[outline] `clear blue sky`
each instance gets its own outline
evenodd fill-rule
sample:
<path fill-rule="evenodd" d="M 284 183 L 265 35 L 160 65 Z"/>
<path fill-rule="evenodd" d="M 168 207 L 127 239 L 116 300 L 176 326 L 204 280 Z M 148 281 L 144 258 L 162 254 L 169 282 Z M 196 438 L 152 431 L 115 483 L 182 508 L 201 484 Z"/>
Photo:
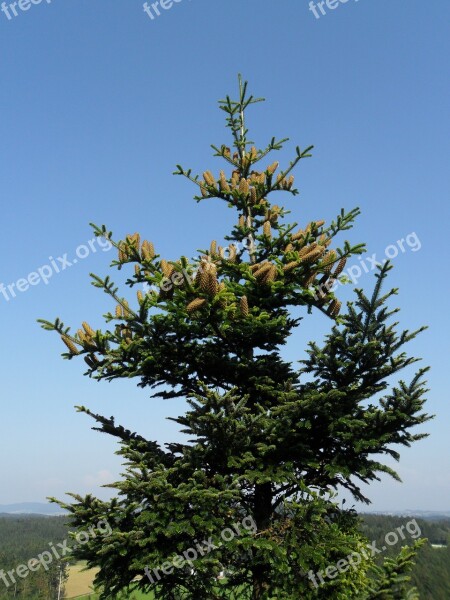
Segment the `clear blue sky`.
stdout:
<path fill-rule="evenodd" d="M 399 469 L 404 485 L 386 480 L 370 489 L 374 509 L 408 508 L 450 510 L 450 455 L 448 379 L 449 337 L 448 295 L 449 159 L 448 79 L 450 3 L 446 0 L 350 0 L 316 19 L 306 0 L 182 1 L 152 20 L 144 11 L 141 0 L 52 0 L 16 13 L 0 13 L 0 199 L 1 203 L 0 282 L 7 286 L 66 253 L 72 262 L 76 248 L 92 239 L 88 222 L 106 223 L 118 238 L 139 230 L 169 260 L 190 253 L 227 233 L 230 216 L 221 204 L 194 204 L 191 185 L 171 175 L 176 162 L 200 170 L 219 167 L 208 146 L 228 141 L 215 101 L 236 89 L 236 74 L 241 71 L 255 93 L 269 100 L 252 111 L 249 124 L 255 140 L 262 145 L 274 135 L 292 138 L 280 159 L 289 159 L 295 145 L 315 145 L 314 157 L 302 164 L 296 179 L 302 194 L 289 202 L 295 220 L 304 223 L 313 218 L 332 219 L 342 207 L 361 206 L 362 214 L 349 239 L 367 242 L 368 254 L 383 257 L 385 248 L 414 233 L 396 259 L 390 285 L 400 288 L 401 324 L 410 329 L 427 323 L 431 328 L 410 346 L 431 367 L 428 411 L 438 415 L 426 428 L 432 436 L 403 452 Z M 89 271 L 106 274 L 113 254 L 98 249 L 60 273 L 8 299 L 0 294 L 2 399 L 0 426 L 0 503 L 40 500 L 69 491 L 98 493 L 100 484 L 116 479 L 121 469 L 114 440 L 91 431 L 89 418 L 75 413 L 73 406 L 81 403 L 161 443 L 177 437 L 176 426 L 164 419 L 183 410 L 183 403 L 154 401 L 131 381 L 99 384 L 82 376 L 84 362 L 61 360 L 62 345 L 56 336 L 40 330 L 35 319 L 59 316 L 75 327 L 86 318 L 95 328 L 102 325 L 102 314 L 111 308 L 106 296 L 89 285 Z M 318 313 L 306 321 L 286 353 L 293 360 L 302 359 L 308 339 L 322 339 L 330 324 Z M 370 291 L 374 279 L 365 273 L 358 284 Z"/>

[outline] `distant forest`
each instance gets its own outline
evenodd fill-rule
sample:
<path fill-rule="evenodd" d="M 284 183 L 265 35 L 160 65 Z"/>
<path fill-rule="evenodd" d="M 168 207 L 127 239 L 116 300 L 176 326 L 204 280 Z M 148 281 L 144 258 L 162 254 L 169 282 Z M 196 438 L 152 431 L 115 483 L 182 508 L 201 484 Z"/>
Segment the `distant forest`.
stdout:
<path fill-rule="evenodd" d="M 420 600 L 450 600 L 450 519 L 440 520 L 424 520 L 417 518 L 416 521 L 420 528 L 422 538 L 427 538 L 429 543 L 424 546 L 419 552 L 412 575 L 412 584 L 416 586 L 420 594 Z M 385 546 L 385 536 L 390 532 L 395 532 L 397 528 L 412 520 L 414 517 L 404 517 L 377 515 L 363 515 L 362 530 L 370 541 L 376 541 L 377 549 Z M 384 557 L 396 554 L 403 545 L 410 545 L 412 541 L 405 530 L 406 539 L 393 546 L 388 547 L 380 556 Z M 446 546 L 443 548 L 436 548 L 431 545 Z"/>
<path fill-rule="evenodd" d="M 58 548 L 57 544 L 68 539 L 67 517 L 15 516 L 0 516 L 0 572 L 7 581 L 0 577 L 0 600 L 56 600 L 60 575 L 61 561 L 53 559 L 47 570 L 41 568 L 23 578 L 15 576 L 16 584 L 11 581 L 7 574 L 9 570 L 16 569 L 20 564 L 25 564 L 45 551 L 51 551 L 51 546 Z M 419 590 L 421 600 L 450 600 L 450 519 L 442 520 L 430 520 L 416 519 L 422 536 L 430 541 L 420 551 L 413 574 L 413 583 Z M 381 549 L 385 545 L 386 535 L 413 520 L 413 517 L 399 517 L 379 515 L 363 515 L 361 527 L 370 542 L 375 542 L 377 548 Z M 379 555 L 380 559 L 398 553 L 401 546 L 413 542 L 405 529 L 406 539 L 388 547 Z"/>
<path fill-rule="evenodd" d="M 33 600 L 38 599 L 52 600 L 57 598 L 61 567 L 64 573 L 67 567 L 52 554 L 50 544 L 58 551 L 57 543 L 62 543 L 68 536 L 67 517 L 59 517 L 1 515 L 0 520 L 0 600 Z M 50 552 L 51 557 L 44 555 L 48 562 L 47 570 L 42 567 L 33 572 L 21 572 L 22 578 L 13 573 L 14 582 L 8 574 L 9 570 L 16 570 L 19 565 L 27 565 L 29 561 L 36 558 L 44 552 Z"/>

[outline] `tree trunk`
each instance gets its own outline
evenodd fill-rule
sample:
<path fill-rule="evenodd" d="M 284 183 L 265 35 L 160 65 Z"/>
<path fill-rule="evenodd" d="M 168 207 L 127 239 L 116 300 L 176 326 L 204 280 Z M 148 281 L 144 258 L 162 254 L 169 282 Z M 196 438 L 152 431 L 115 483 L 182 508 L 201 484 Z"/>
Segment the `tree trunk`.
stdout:
<path fill-rule="evenodd" d="M 258 532 L 266 530 L 270 524 L 272 513 L 272 491 L 270 483 L 264 483 L 255 485 L 254 506 L 254 517 Z M 263 600 L 269 587 L 270 579 L 270 565 L 264 561 L 258 562 L 258 556 L 256 553 L 255 558 L 256 564 L 252 567 L 253 579 L 253 593 L 252 600 Z"/>

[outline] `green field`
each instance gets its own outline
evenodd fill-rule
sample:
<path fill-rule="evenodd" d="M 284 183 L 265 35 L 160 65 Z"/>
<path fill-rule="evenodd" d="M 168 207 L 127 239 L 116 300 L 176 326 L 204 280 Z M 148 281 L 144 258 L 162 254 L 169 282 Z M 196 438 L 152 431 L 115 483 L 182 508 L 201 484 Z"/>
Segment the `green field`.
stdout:
<path fill-rule="evenodd" d="M 93 581 L 97 570 L 93 569 L 83 571 L 85 564 L 80 562 L 69 567 L 69 577 L 66 583 L 65 588 L 66 591 L 65 598 L 75 598 L 84 597 L 83 595 L 89 594 L 92 589 Z"/>

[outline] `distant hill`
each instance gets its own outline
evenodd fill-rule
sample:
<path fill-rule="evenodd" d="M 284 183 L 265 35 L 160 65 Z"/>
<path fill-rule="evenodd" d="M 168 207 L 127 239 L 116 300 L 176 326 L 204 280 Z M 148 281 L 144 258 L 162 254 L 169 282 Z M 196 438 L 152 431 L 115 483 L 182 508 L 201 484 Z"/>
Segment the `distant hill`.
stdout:
<path fill-rule="evenodd" d="M 31 514 L 50 516 L 55 516 L 65 514 L 65 512 L 56 504 L 32 502 L 23 502 L 25 503 L 5 504 L 0 504 L 0 514 L 8 515 Z"/>
<path fill-rule="evenodd" d="M 6 504 L 0 504 L 0 515 L 15 514 L 32 514 L 48 516 L 56 516 L 66 514 L 66 511 L 62 510 L 58 505 L 49 503 L 29 502 Z M 374 511 L 361 512 L 360 515 L 368 514 L 368 515 L 416 517 L 427 520 L 433 520 L 450 519 L 450 511 L 429 511 L 409 509 L 408 510 Z"/>
<path fill-rule="evenodd" d="M 360 512 L 361 515 L 369 514 L 367 515 L 393 516 L 406 517 L 415 517 L 420 518 L 426 520 L 443 520 L 450 519 L 450 511 L 431 511 L 419 510 L 407 509 L 409 510 L 375 511 Z"/>

